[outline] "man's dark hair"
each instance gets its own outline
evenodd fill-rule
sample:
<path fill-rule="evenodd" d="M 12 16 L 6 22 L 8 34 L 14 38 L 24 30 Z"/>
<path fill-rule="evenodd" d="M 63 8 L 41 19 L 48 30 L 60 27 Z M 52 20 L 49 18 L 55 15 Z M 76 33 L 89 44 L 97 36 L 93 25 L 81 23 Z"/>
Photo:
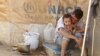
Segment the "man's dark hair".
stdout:
<path fill-rule="evenodd" d="M 83 12 L 80 7 L 76 7 L 73 13 L 74 15 L 75 13 L 76 18 L 80 20 L 82 18 L 83 14 Z"/>
<path fill-rule="evenodd" d="M 63 19 L 64 21 L 64 18 L 71 18 L 71 15 L 67 13 L 68 14 L 64 14 Z"/>

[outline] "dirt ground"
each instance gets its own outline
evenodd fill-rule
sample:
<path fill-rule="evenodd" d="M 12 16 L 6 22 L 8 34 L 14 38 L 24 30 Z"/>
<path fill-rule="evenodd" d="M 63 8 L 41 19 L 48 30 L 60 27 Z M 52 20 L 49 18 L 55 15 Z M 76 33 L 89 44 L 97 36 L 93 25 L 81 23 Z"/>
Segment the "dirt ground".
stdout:
<path fill-rule="evenodd" d="M 30 55 L 24 55 L 26 54 L 23 55 L 20 53 L 16 51 L 15 51 L 11 48 L 6 46 L 0 45 L 0 56 L 47 56 L 43 48 L 39 48 Z"/>
<path fill-rule="evenodd" d="M 94 56 L 100 56 L 100 16 L 97 20 L 96 18 L 96 27 L 95 32 L 94 45 Z"/>

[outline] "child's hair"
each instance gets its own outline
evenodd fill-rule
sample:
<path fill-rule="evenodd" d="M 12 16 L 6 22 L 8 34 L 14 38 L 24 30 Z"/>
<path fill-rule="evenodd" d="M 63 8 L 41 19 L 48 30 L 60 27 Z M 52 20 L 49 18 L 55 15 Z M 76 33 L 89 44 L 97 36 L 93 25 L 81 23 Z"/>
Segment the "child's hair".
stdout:
<path fill-rule="evenodd" d="M 67 13 L 68 14 L 64 14 L 63 19 L 64 20 L 66 18 L 71 18 L 71 15 Z"/>

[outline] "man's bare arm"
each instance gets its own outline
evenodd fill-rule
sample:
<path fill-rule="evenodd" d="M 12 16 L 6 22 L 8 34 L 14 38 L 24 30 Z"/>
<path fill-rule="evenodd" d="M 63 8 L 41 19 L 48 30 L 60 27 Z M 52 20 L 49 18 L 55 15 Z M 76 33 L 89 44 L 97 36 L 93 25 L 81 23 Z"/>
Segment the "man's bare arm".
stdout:
<path fill-rule="evenodd" d="M 59 31 L 59 33 L 67 38 L 73 39 L 76 40 L 77 38 L 73 35 L 67 32 L 66 32 L 64 28 L 60 28 Z"/>

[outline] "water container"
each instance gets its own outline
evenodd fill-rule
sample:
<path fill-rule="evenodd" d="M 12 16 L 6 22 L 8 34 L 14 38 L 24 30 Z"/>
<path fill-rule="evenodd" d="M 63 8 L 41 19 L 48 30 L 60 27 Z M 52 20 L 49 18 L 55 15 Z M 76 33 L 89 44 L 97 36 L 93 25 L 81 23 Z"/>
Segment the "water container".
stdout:
<path fill-rule="evenodd" d="M 51 23 L 47 23 L 49 24 L 45 27 L 44 32 L 44 41 L 50 43 L 52 43 L 54 38 L 54 33 L 55 29 Z"/>

